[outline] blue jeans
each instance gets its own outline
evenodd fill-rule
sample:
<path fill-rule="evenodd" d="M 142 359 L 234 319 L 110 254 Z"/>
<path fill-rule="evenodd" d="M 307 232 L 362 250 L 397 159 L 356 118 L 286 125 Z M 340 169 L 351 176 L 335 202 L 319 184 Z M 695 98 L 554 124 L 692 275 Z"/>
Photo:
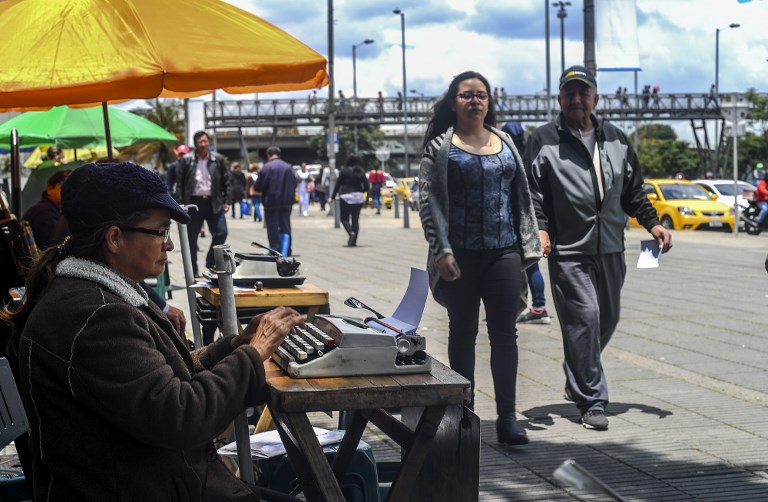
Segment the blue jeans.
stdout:
<path fill-rule="evenodd" d="M 252 202 L 254 221 L 262 221 L 261 204 L 261 195 L 252 195 L 250 197 Z"/>
<path fill-rule="evenodd" d="M 214 213 L 212 209 L 211 198 L 206 196 L 206 198 L 193 196 L 191 202 L 198 206 L 198 211 L 189 211 L 190 221 L 188 224 L 188 236 L 194 276 L 198 276 L 197 256 L 198 248 L 198 239 L 204 220 L 207 224 L 211 235 L 212 242 L 206 256 L 206 268 L 212 268 L 215 264 L 213 247 L 225 243 L 228 233 L 225 214 L 223 210 L 218 213 Z"/>
<path fill-rule="evenodd" d="M 543 309 L 546 305 L 545 292 L 545 282 L 538 263 L 537 263 L 526 269 L 527 280 L 532 299 L 532 307 L 537 310 Z"/>
<path fill-rule="evenodd" d="M 380 197 L 381 197 L 381 183 L 373 183 L 372 186 L 372 195 L 373 203 L 375 208 L 380 209 L 381 205 Z"/>
<path fill-rule="evenodd" d="M 768 214 L 768 202 L 762 201 L 764 202 L 757 202 L 757 204 L 760 209 L 760 211 L 758 215 L 757 220 L 758 225 L 761 225 L 765 219 Z"/>

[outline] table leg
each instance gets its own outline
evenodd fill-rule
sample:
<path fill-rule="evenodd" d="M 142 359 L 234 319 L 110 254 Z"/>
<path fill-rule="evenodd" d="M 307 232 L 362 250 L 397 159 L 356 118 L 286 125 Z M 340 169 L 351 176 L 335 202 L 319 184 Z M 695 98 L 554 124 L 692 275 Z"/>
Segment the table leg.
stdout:
<path fill-rule="evenodd" d="M 303 413 L 277 413 L 271 409 L 276 427 L 286 448 L 287 453 L 301 486 L 307 501 L 330 502 L 344 502 L 345 500 L 339 485 L 318 441 L 307 416 Z"/>
<path fill-rule="evenodd" d="M 389 492 L 387 500 L 392 501 L 400 501 L 407 500 L 418 477 L 423 463 L 428 456 L 432 439 L 437 432 L 447 406 L 432 406 L 425 409 L 415 430 L 411 447 L 405 452 L 400 469 L 393 482 Z"/>
<path fill-rule="evenodd" d="M 334 458 L 332 465 L 333 472 L 339 484 L 347 471 L 350 463 L 357 450 L 358 445 L 368 421 L 359 410 L 355 410 L 352 414 L 351 424 L 347 430 Z"/>

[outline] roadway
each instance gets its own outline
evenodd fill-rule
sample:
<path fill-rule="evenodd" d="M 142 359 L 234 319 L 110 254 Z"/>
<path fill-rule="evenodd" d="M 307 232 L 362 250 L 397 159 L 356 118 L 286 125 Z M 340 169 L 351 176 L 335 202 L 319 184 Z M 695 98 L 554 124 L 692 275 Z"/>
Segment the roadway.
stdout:
<path fill-rule="evenodd" d="M 604 432 L 585 430 L 578 422 L 576 407 L 563 400 L 562 348 L 556 315 L 552 325 L 519 325 L 520 362 L 517 411 L 532 443 L 522 448 L 507 448 L 496 443 L 494 394 L 489 369 L 489 349 L 486 328 L 481 323 L 477 349 L 477 386 L 476 411 L 482 420 L 481 501 L 538 500 L 609 500 L 562 487 L 552 478 L 552 472 L 566 457 L 574 459 L 631 501 L 767 500 L 768 480 L 768 335 L 764 316 L 768 305 L 768 276 L 762 266 L 768 247 L 767 237 L 705 232 L 674 232 L 674 249 L 662 257 L 660 269 L 635 269 L 640 240 L 648 237 L 640 228 L 627 232 L 627 278 L 623 293 L 622 322 L 602 357 L 611 389 L 610 428 Z M 406 286 L 409 267 L 424 267 L 427 249 L 416 215 L 411 214 L 409 230 L 387 210 L 379 217 L 364 209 L 358 248 L 348 248 L 343 230 L 333 228 L 333 221 L 313 205 L 308 217 L 293 216 L 294 247 L 308 281 L 330 291 L 333 314 L 360 315 L 342 303 L 352 295 L 385 314 L 393 312 Z M 419 331 L 428 338 L 428 353 L 447 364 L 447 318 L 444 309 L 429 298 Z M 228 241 L 235 251 L 252 251 L 250 241 L 267 242 L 263 224 L 227 217 L 231 232 Z M 372 445 L 377 460 L 397 460 L 398 450 L 370 428 L 363 439 Z M 170 253 L 172 283 L 183 284 L 180 251 Z M 314 419 L 321 426 L 333 426 L 335 421 L 319 413 Z M 178 291 L 170 302 L 187 310 L 184 296 Z M 211 241 L 203 239 L 200 246 L 204 251 Z"/>

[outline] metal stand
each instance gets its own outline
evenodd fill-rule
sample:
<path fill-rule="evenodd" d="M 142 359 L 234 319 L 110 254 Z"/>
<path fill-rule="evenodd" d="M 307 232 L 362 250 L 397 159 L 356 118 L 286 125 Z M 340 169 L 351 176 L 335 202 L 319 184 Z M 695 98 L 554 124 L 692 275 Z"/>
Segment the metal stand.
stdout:
<path fill-rule="evenodd" d="M 185 279 L 186 290 L 189 306 L 189 311 L 192 324 L 194 345 L 196 349 L 203 347 L 203 341 L 200 323 L 196 315 L 196 296 L 194 291 L 191 287 L 195 282 L 192 264 L 191 250 L 190 250 L 187 225 L 179 223 L 177 223 L 179 232 L 179 242 L 181 249 Z M 190 209 L 198 210 L 196 205 L 183 206 L 188 213 Z"/>
<path fill-rule="evenodd" d="M 403 225 L 405 229 L 406 229 L 410 228 L 409 217 L 409 202 L 405 196 L 403 198 Z"/>
<path fill-rule="evenodd" d="M 393 194 L 393 198 L 394 216 L 395 220 L 400 218 L 399 209 L 399 195 L 397 194 Z"/>
<path fill-rule="evenodd" d="M 220 297 L 220 306 L 222 322 L 221 331 L 226 336 L 239 334 L 240 329 L 235 304 L 233 281 L 232 276 L 237 266 L 229 245 L 224 244 L 213 247 Z M 247 483 L 254 484 L 254 475 L 251 456 L 248 426 L 246 413 L 242 412 L 234 420 L 235 434 L 237 449 L 238 464 L 240 469 L 240 477 Z"/>

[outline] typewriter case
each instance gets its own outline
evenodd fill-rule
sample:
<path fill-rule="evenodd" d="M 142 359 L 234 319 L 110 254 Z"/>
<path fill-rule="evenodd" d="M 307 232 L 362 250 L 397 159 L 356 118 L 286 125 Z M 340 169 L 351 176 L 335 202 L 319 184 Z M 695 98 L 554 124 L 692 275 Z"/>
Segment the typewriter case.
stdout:
<path fill-rule="evenodd" d="M 232 276 L 234 286 L 259 289 L 256 283 L 260 282 L 265 288 L 289 287 L 303 284 L 305 280 L 301 268 L 301 263 L 292 258 L 285 258 L 269 254 L 245 253 L 235 252 L 235 259 L 237 266 Z M 202 274 L 215 285 L 217 285 L 218 277 L 214 271 L 206 270 Z"/>

